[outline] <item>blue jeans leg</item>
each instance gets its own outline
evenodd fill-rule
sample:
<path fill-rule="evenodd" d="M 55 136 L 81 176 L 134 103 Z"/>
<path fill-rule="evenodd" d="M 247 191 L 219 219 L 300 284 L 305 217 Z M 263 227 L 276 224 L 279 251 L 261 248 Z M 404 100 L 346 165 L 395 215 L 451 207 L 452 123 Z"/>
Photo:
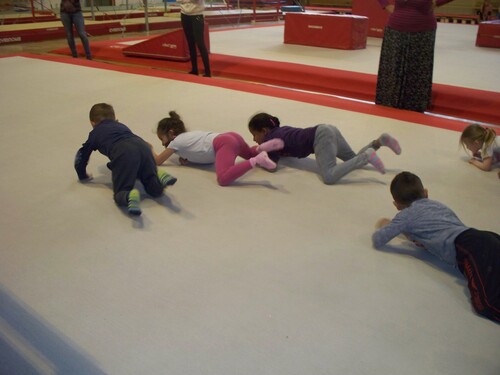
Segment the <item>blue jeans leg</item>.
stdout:
<path fill-rule="evenodd" d="M 87 60 L 92 58 L 88 39 L 87 35 L 85 31 L 84 22 L 84 18 L 82 12 L 72 13 L 65 13 L 61 12 L 60 17 L 66 32 L 67 41 L 71 51 L 73 58 L 78 56 L 76 47 L 74 39 L 73 26 L 74 25 L 82 43 L 85 53 Z"/>
<path fill-rule="evenodd" d="M 66 35 L 67 41 L 73 57 L 78 57 L 75 43 L 74 38 L 72 23 L 72 15 L 68 13 L 66 13 L 60 12 L 60 17 L 66 32 Z"/>

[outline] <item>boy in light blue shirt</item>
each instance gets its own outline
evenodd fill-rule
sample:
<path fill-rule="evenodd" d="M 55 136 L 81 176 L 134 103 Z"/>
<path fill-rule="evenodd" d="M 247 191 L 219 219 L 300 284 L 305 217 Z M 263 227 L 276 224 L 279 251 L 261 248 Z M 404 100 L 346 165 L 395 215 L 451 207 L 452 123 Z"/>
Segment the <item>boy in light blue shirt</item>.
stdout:
<path fill-rule="evenodd" d="M 495 322 L 500 323 L 500 237 L 497 233 L 479 230 L 465 226 L 453 211 L 442 203 L 428 199 L 428 191 L 423 186 L 419 177 L 409 172 L 402 172 L 393 179 L 390 188 L 394 203 L 399 212 L 392 220 L 386 219 L 379 220 L 377 224 L 377 230 L 372 237 L 374 248 L 380 248 L 398 235 L 403 234 L 418 246 L 427 250 L 447 263 L 457 267 L 466 278 L 471 296 L 471 302 L 476 312 Z"/>

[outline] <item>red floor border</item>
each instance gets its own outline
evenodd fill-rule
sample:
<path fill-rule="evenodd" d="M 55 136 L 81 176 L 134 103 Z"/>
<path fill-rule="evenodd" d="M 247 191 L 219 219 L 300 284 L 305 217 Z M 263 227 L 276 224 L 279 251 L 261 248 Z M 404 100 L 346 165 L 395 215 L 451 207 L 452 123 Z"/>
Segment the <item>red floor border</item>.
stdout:
<path fill-rule="evenodd" d="M 432 115 L 379 106 L 373 104 L 335 97 L 329 95 L 293 90 L 270 86 L 263 84 L 237 81 L 221 78 L 206 78 L 178 72 L 166 71 L 150 68 L 115 65 L 103 62 L 93 61 L 56 56 L 29 54 L 13 54 L 15 55 L 0 56 L 0 58 L 15 57 L 21 57 L 88 67 L 146 76 L 169 79 L 206 85 L 284 99 L 297 101 L 366 114 L 419 124 L 454 131 L 461 132 L 469 123 L 461 120 L 439 117 Z"/>

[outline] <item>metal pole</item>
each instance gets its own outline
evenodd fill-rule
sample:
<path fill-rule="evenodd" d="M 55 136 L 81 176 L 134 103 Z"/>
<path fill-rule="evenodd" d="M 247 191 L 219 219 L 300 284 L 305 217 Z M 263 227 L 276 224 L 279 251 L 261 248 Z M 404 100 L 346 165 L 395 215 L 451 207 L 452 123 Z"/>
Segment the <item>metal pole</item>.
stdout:
<path fill-rule="evenodd" d="M 149 35 L 149 28 L 148 11 L 148 0 L 144 0 L 145 10 L 145 26 L 147 35 Z"/>
<path fill-rule="evenodd" d="M 89 1 L 91 2 L 91 10 L 92 20 L 95 21 L 94 6 L 94 0 Z"/>

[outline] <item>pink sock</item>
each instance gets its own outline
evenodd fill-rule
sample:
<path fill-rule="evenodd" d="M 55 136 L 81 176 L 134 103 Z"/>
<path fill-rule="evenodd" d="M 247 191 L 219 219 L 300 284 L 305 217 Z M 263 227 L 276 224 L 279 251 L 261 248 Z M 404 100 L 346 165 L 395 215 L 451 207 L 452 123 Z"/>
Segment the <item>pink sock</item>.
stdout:
<path fill-rule="evenodd" d="M 368 157 L 368 162 L 376 168 L 380 173 L 385 174 L 385 168 L 383 163 L 376 153 L 374 149 L 370 148 L 365 151 Z"/>
<path fill-rule="evenodd" d="M 266 169 L 267 169 L 271 170 L 276 168 L 276 163 L 273 162 L 268 156 L 267 152 L 263 151 L 256 156 L 250 159 L 249 160 L 253 168 L 256 165 L 258 165 Z"/>
<path fill-rule="evenodd" d="M 398 155 L 401 154 L 401 149 L 399 144 L 397 140 L 388 134 L 384 133 L 379 137 L 379 141 L 382 146 L 384 146 L 389 147 L 394 153 Z"/>
<path fill-rule="evenodd" d="M 279 138 L 275 138 L 268 141 L 264 142 L 257 147 L 257 152 L 263 152 L 261 151 L 269 152 L 279 150 L 283 148 L 284 146 L 284 141 Z"/>

